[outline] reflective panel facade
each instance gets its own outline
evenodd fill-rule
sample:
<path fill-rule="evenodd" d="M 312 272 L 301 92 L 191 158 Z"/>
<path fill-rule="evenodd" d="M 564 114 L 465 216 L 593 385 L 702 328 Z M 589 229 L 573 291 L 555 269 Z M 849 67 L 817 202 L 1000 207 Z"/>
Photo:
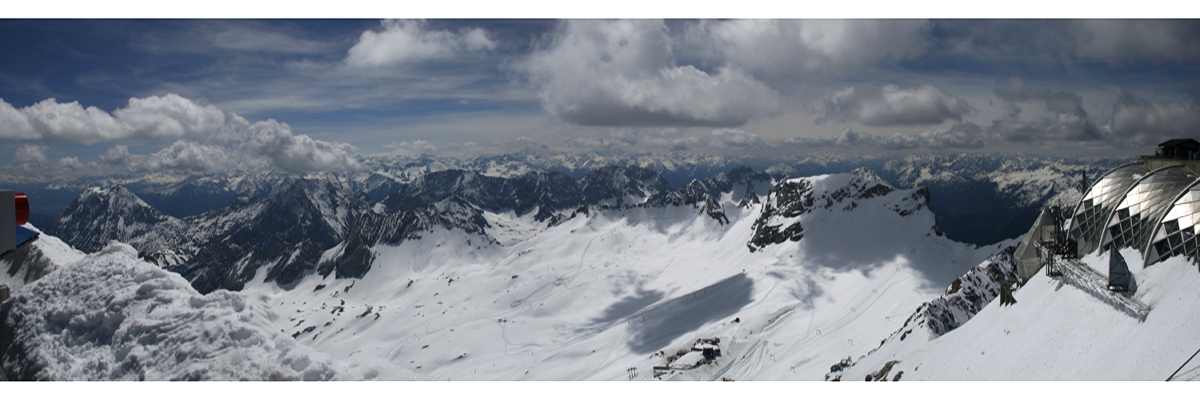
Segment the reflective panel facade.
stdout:
<path fill-rule="evenodd" d="M 1147 266 L 1177 255 L 1185 255 L 1189 260 L 1196 261 L 1200 246 L 1197 242 L 1196 233 L 1196 226 L 1200 221 L 1200 180 L 1194 182 L 1177 197 L 1161 218 L 1161 223 L 1157 224 L 1155 231 L 1148 245 L 1143 252 L 1145 260 Z"/>
<path fill-rule="evenodd" d="M 1158 169 L 1145 176 L 1129 189 L 1111 213 L 1106 224 L 1100 246 L 1101 250 L 1105 251 L 1111 248 L 1133 247 L 1143 251 L 1159 219 L 1181 191 L 1196 180 L 1196 176 L 1181 165 L 1175 165 Z"/>
<path fill-rule="evenodd" d="M 1089 187 L 1075 208 L 1069 232 L 1070 236 L 1078 242 L 1079 254 L 1087 254 L 1095 250 L 1099 245 L 1107 220 L 1113 209 L 1130 187 L 1150 171 L 1143 163 L 1131 163 L 1114 168 L 1103 175 Z"/>

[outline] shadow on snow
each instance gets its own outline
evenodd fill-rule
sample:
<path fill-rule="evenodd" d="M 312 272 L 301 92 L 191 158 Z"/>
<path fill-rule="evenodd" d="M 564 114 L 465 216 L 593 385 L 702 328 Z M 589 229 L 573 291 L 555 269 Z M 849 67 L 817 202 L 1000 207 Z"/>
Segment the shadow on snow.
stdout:
<path fill-rule="evenodd" d="M 657 291 L 639 291 L 636 296 L 628 296 L 608 307 L 601 316 L 594 320 L 592 325 L 602 325 L 626 319 L 629 324 L 630 337 L 626 345 L 633 351 L 639 353 L 651 353 L 662 349 L 681 336 L 695 330 L 708 323 L 729 317 L 750 303 L 752 299 L 753 281 L 744 274 L 737 274 L 699 290 L 656 304 L 664 295 Z"/>

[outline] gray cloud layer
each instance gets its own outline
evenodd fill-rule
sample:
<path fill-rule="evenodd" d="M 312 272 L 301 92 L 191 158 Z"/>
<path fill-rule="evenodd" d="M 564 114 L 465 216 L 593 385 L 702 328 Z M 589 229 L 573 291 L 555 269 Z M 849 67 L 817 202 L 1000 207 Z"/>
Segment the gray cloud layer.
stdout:
<path fill-rule="evenodd" d="M 712 46 L 710 53 L 720 55 L 723 62 L 774 77 L 789 76 L 816 71 L 833 74 L 857 71 L 871 67 L 880 62 L 893 62 L 911 59 L 925 54 L 930 40 L 928 33 L 931 25 L 928 21 L 904 20 L 744 20 L 706 21 L 695 26 L 691 33 L 692 40 L 702 42 L 701 46 Z"/>
<path fill-rule="evenodd" d="M 1184 137 L 1196 138 L 1200 133 L 1200 109 L 1195 100 L 1156 102 L 1152 102 L 1124 90 L 1113 108 L 1111 129 L 1115 137 L 1143 144 L 1154 144 L 1169 138 Z"/>
<path fill-rule="evenodd" d="M 966 101 L 928 84 L 912 89 L 903 89 L 891 84 L 881 87 L 850 87 L 826 96 L 822 114 L 816 119 L 816 123 L 821 124 L 832 121 L 843 122 L 857 122 L 870 126 L 919 126 L 940 124 L 948 120 L 959 120 L 973 109 Z"/>
<path fill-rule="evenodd" d="M 758 134 L 738 129 L 717 129 L 710 133 L 711 139 L 709 143 L 709 147 L 720 148 L 754 148 L 764 145 Z"/>
<path fill-rule="evenodd" d="M 989 133 L 1001 140 L 1013 142 L 1071 141 L 1098 141 L 1106 138 L 1099 127 L 1092 123 L 1083 107 L 1083 99 L 1079 94 L 1065 90 L 1050 90 L 1029 88 L 1021 78 L 1013 77 L 998 86 L 993 91 L 999 98 L 1007 103 L 1009 108 L 1009 114 L 994 121 L 989 129 Z M 1032 104 L 1043 108 L 1050 115 L 1033 121 L 1026 121 L 1019 118 L 1022 111 L 1021 104 Z"/>
<path fill-rule="evenodd" d="M 1156 63 L 1193 61 L 1200 58 L 1200 47 L 1195 46 L 1200 39 L 1200 26 L 1189 20 L 1083 20 L 1071 22 L 1075 36 L 1075 54 L 1080 57 L 1121 66 L 1147 62 Z"/>
<path fill-rule="evenodd" d="M 965 122 L 956 124 L 950 128 L 930 130 L 918 133 L 904 133 L 900 132 L 885 136 L 879 136 L 845 127 L 837 137 L 830 139 L 796 137 L 786 140 L 785 144 L 810 147 L 874 148 L 892 150 L 922 148 L 976 149 L 983 148 L 986 144 L 986 134 L 983 128 L 973 123 Z"/>

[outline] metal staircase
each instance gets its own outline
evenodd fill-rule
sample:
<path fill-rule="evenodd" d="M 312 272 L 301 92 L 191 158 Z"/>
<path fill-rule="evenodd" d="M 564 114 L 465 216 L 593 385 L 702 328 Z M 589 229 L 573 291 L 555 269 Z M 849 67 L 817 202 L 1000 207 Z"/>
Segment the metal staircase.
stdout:
<path fill-rule="evenodd" d="M 1103 301 L 1139 320 L 1144 321 L 1150 310 L 1149 306 L 1131 297 L 1124 292 L 1116 292 L 1108 290 L 1108 278 L 1100 274 L 1092 268 L 1076 259 L 1065 259 L 1058 257 L 1053 257 L 1051 263 L 1055 264 L 1059 275 L 1053 278 L 1077 287 Z"/>

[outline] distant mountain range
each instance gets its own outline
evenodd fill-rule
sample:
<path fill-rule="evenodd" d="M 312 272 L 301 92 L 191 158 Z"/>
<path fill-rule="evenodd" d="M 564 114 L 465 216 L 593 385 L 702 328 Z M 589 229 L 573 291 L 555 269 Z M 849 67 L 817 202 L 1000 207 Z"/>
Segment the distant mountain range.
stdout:
<path fill-rule="evenodd" d="M 332 374 L 369 356 L 376 370 L 421 379 L 653 379 L 654 365 L 674 364 L 673 379 L 775 379 L 792 372 L 796 379 L 820 379 L 831 362 L 864 352 L 898 326 L 901 317 L 995 250 L 953 242 L 937 232 L 927 189 L 894 188 L 868 167 L 847 173 L 795 178 L 739 167 L 671 189 L 659 174 L 637 166 L 608 166 L 579 177 L 533 169 L 512 176 L 490 176 L 472 170 L 443 169 L 397 184 L 392 194 L 377 202 L 338 175 L 301 177 L 267 197 L 243 197 L 228 206 L 181 218 L 165 215 L 121 185 L 86 189 L 28 254 L 64 260 L 17 267 L 49 272 L 34 285 L 26 285 L 0 312 L 0 348 L 19 349 L 3 356 L 4 374 L 23 379 L 300 379 L 372 379 L 377 373 Z M 705 364 L 700 354 L 687 355 L 696 338 L 718 338 L 725 355 L 717 364 Z M 95 366 L 80 370 L 52 355 L 79 354 Z M 55 249 L 58 238 L 92 254 Z M 227 349 L 261 348 L 239 357 L 226 357 Z M 153 357 L 166 351 L 184 357 Z"/>
<path fill-rule="evenodd" d="M 820 159 L 809 157 L 798 161 L 731 159 L 682 153 L 613 156 L 597 154 L 541 155 L 534 152 L 462 159 L 429 156 L 377 158 L 368 159 L 366 170 L 348 173 L 320 173 L 297 176 L 267 171 L 234 171 L 203 175 L 180 175 L 162 174 L 101 176 L 39 183 L 25 181 L 8 184 L 26 192 L 34 205 L 31 220 L 36 226 L 48 227 L 79 193 L 89 188 L 121 185 L 158 211 L 174 218 L 185 218 L 228 206 L 243 197 L 267 197 L 301 179 L 327 179 L 368 195 L 372 201 L 382 201 L 406 185 L 411 190 L 413 182 L 449 179 L 449 175 L 469 172 L 484 182 L 497 178 L 512 179 L 535 171 L 558 181 L 581 186 L 582 203 L 601 205 L 597 198 L 612 188 L 600 188 L 629 182 L 648 182 L 644 188 L 629 188 L 634 197 L 608 199 L 617 205 L 646 200 L 652 194 L 668 192 L 722 173 L 733 174 L 734 168 L 749 167 L 751 171 L 762 171 L 776 178 L 847 172 L 864 166 L 872 169 L 893 186 L 904 188 L 926 187 L 930 192 L 930 206 L 937 216 L 940 229 L 953 239 L 983 246 L 1022 234 L 1041 206 L 1049 201 L 1073 206 L 1080 195 L 1081 175 L 1085 171 L 1093 180 L 1108 169 L 1128 160 L 1122 159 L 1067 159 L 1040 157 L 975 154 L 911 156 L 893 160 L 849 157 Z M 628 171 L 646 171 L 657 176 L 614 177 L 609 181 L 601 181 L 603 174 L 582 180 L 595 170 L 618 167 L 639 167 Z M 405 202 L 403 194 L 388 201 Z M 452 190 L 433 187 L 424 191 Z M 533 199 L 532 203 L 551 201 Z M 682 191 L 694 193 L 695 188 Z"/>
<path fill-rule="evenodd" d="M 740 204 L 759 204 L 754 185 L 764 191 L 774 183 L 767 174 L 753 174 L 746 168 L 733 170 L 734 181 L 723 172 L 675 191 L 656 173 L 639 167 L 609 166 L 592 171 L 578 180 L 561 173 L 530 170 L 515 176 L 486 176 L 477 171 L 452 169 L 431 172 L 407 182 L 395 182 L 393 192 L 377 204 L 363 191 L 364 185 L 332 174 L 293 179 L 289 185 L 265 197 L 241 197 L 230 205 L 183 218 L 163 214 L 122 185 L 89 188 L 72 201 L 46 232 L 77 248 L 92 252 L 115 240 L 130 244 L 146 259 L 185 276 L 201 293 L 221 289 L 238 290 L 261 270 L 266 280 L 285 285 L 314 270 L 326 275 L 334 271 L 338 277 L 359 277 L 367 271 L 372 260 L 364 248 L 380 244 L 395 244 L 436 227 L 481 235 L 480 240 L 499 243 L 511 230 L 495 219 L 506 214 L 528 230 L 540 231 L 590 207 L 615 208 L 694 205 L 714 218 L 724 218 L 718 199 L 738 193 Z M 321 262 L 324 251 L 338 245 L 333 257 Z"/>
<path fill-rule="evenodd" d="M 409 176 L 392 171 L 295 177 L 271 194 L 236 198 L 232 204 L 181 218 L 165 214 L 122 185 L 88 188 L 75 198 L 41 238 L 0 258 L 0 282 L 14 288 L 14 298 L 0 305 L 0 366 L 13 379 L 87 379 L 756 380 L 881 380 L 1198 379 L 1196 367 L 1186 368 L 1194 344 L 1185 339 L 1200 324 L 1188 318 L 1200 278 L 1191 262 L 1179 257 L 1133 272 L 1139 285 L 1127 295 L 1144 303 L 1149 314 L 1131 315 L 1113 303 L 1114 294 L 1070 278 L 1038 274 L 1016 286 L 1015 239 L 981 247 L 951 240 L 934 208 L 939 194 L 964 201 L 1010 200 L 997 214 L 1044 204 L 1070 204 L 1079 197 L 1075 173 L 1091 172 L 1096 163 L 980 156 L 910 157 L 882 167 L 802 177 L 741 166 L 672 188 L 659 173 L 638 166 L 606 166 L 577 177 L 533 167 L 494 172 L 446 167 Z M 1089 253 L 1074 264 L 1102 277 L 1109 256 Z M 1124 249 L 1122 255 L 1140 265 L 1137 249 Z M 376 200 L 366 192 L 385 188 L 391 192 Z"/>

